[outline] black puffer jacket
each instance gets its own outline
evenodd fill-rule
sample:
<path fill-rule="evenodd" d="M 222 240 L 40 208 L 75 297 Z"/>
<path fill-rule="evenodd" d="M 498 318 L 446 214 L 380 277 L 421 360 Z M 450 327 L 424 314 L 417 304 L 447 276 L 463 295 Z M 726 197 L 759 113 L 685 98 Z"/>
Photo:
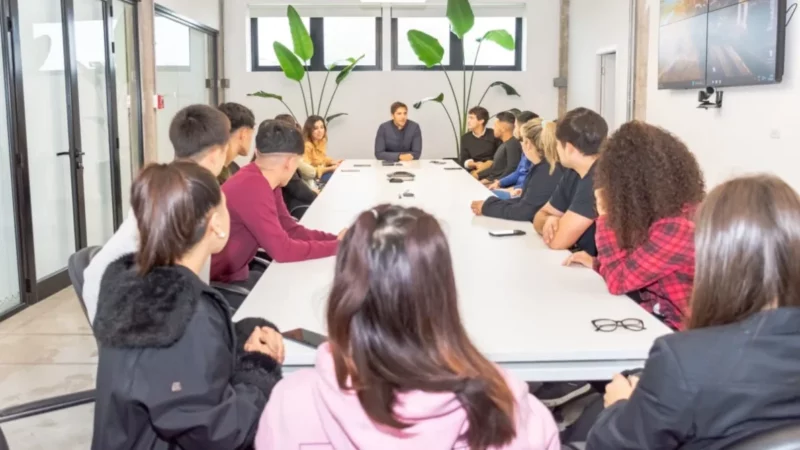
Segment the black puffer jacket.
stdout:
<path fill-rule="evenodd" d="M 131 449 L 240 449 L 252 446 L 260 416 L 272 389 L 281 377 L 280 367 L 276 361 L 262 354 L 242 352 L 241 347 L 256 326 L 273 326 L 266 321 L 250 319 L 233 325 L 229 305 L 220 294 L 201 281 L 193 272 L 181 266 L 161 267 L 142 277 L 134 269 L 133 255 L 128 255 L 109 266 L 102 280 L 98 310 L 94 325 L 99 351 L 94 429 L 92 448 L 98 450 Z"/>

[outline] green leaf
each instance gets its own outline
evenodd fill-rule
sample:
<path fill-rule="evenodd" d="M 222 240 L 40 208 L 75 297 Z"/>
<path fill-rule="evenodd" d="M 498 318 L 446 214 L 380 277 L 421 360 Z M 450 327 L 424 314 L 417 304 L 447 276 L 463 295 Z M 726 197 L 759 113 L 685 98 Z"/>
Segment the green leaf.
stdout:
<path fill-rule="evenodd" d="M 282 70 L 287 78 L 299 82 L 305 77 L 305 69 L 300 59 L 285 46 L 278 42 L 274 42 L 273 47 Z"/>
<path fill-rule="evenodd" d="M 348 113 L 336 113 L 326 117 L 326 121 L 328 125 L 329 123 L 335 119 L 339 118 L 339 117 L 348 115 Z"/>
<path fill-rule="evenodd" d="M 488 32 L 482 37 L 478 39 L 478 42 L 485 41 L 490 41 L 495 43 L 501 47 L 507 50 L 511 51 L 515 50 L 515 45 L 514 38 L 505 30 L 492 30 Z"/>
<path fill-rule="evenodd" d="M 314 56 L 314 46 L 309 33 L 304 24 L 300 16 L 294 7 L 290 5 L 287 9 L 287 14 L 289 22 L 290 30 L 292 37 L 294 52 L 298 57 L 304 61 L 308 61 Z"/>
<path fill-rule="evenodd" d="M 452 31 L 459 39 L 463 39 L 464 35 L 470 31 L 474 27 L 475 17 L 469 1 L 470 0 L 448 0 L 447 5 L 447 10 L 446 14 L 451 24 Z"/>
<path fill-rule="evenodd" d="M 275 99 L 281 101 L 283 101 L 283 97 L 279 95 L 265 92 L 263 91 L 258 91 L 258 92 L 247 94 L 247 96 L 252 97 L 256 97 L 268 99 Z"/>
<path fill-rule="evenodd" d="M 491 84 L 490 84 L 487 90 L 496 87 L 500 87 L 504 90 L 507 95 L 512 96 L 516 96 L 520 97 L 521 96 L 515 88 L 504 82 L 500 81 L 497 81 Z"/>
<path fill-rule="evenodd" d="M 358 59 L 352 58 L 348 58 L 346 61 L 350 63 L 340 71 L 335 80 L 337 85 L 342 83 L 349 75 L 353 71 L 356 66 L 366 55 L 361 55 Z"/>
<path fill-rule="evenodd" d="M 430 68 L 442 62 L 444 55 L 444 49 L 437 39 L 421 31 L 411 29 L 408 33 L 408 39 L 413 51 L 420 60 L 426 67 Z"/>
<path fill-rule="evenodd" d="M 439 103 L 443 103 L 444 99 L 444 94 L 442 93 L 437 96 L 433 97 L 429 97 L 421 100 L 417 102 L 413 105 L 415 109 L 419 109 L 424 103 L 433 102 Z"/>

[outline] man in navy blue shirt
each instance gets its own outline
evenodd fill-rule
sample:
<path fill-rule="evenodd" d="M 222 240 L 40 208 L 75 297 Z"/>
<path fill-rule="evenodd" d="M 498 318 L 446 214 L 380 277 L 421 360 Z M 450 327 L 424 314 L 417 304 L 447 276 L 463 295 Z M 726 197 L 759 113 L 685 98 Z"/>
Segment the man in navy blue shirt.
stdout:
<path fill-rule="evenodd" d="M 399 161 L 408 161 L 420 159 L 422 151 L 422 139 L 421 130 L 418 124 L 408 119 L 408 107 L 400 102 L 396 102 L 391 106 L 392 120 L 381 124 L 376 135 L 375 150 L 375 155 L 378 160 L 394 162 Z"/>

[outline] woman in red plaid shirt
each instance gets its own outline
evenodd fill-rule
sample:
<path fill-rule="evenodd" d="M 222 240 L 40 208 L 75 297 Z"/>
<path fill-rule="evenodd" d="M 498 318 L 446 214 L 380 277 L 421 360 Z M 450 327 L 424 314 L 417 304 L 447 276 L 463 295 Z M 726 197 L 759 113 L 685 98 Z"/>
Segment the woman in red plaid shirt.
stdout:
<path fill-rule="evenodd" d="M 638 121 L 624 124 L 608 141 L 598 160 L 595 181 L 598 215 L 596 237 L 598 256 L 594 259 L 582 252 L 571 256 L 565 264 L 579 264 L 596 269 L 604 278 L 611 294 L 632 294 L 640 299 L 640 305 L 674 329 L 682 330 L 689 310 L 688 302 L 692 291 L 694 276 L 694 212 L 697 205 L 704 197 L 705 187 L 702 173 L 694 156 L 680 140 L 664 130 Z"/>

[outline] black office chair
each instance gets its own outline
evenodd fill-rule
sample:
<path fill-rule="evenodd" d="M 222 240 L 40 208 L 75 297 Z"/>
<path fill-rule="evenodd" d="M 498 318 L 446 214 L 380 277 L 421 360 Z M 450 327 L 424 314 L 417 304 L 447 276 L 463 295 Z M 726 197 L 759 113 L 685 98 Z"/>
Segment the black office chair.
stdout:
<path fill-rule="evenodd" d="M 790 425 L 777 428 L 742 441 L 729 448 L 729 450 L 800 450 L 800 423 L 795 423 Z"/>
<path fill-rule="evenodd" d="M 53 397 L 7 408 L 0 410 L 0 423 L 7 422 L 46 413 L 53 412 L 93 402 L 95 398 L 95 390 L 91 389 L 60 396 Z M 70 256 L 68 261 L 67 270 L 72 284 L 84 313 L 89 321 L 88 312 L 82 294 L 84 279 L 83 273 L 92 259 L 102 247 L 87 247 Z M 4 447 L 0 446 L 0 450 Z"/>
<path fill-rule="evenodd" d="M 0 429 L 0 450 L 9 450 L 9 448 L 7 442 L 3 433 L 2 429 Z"/>

